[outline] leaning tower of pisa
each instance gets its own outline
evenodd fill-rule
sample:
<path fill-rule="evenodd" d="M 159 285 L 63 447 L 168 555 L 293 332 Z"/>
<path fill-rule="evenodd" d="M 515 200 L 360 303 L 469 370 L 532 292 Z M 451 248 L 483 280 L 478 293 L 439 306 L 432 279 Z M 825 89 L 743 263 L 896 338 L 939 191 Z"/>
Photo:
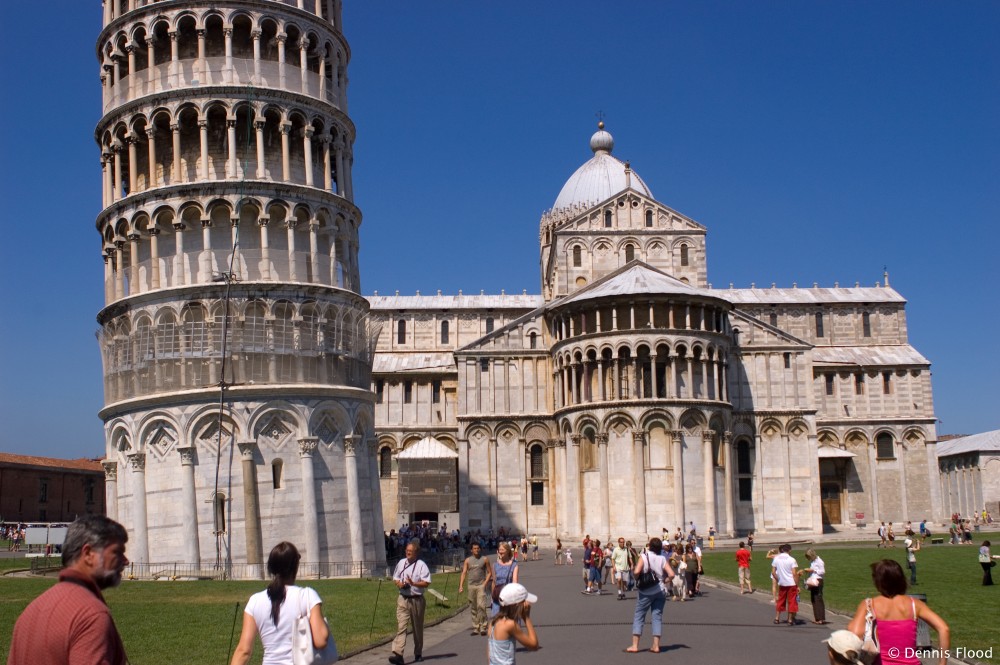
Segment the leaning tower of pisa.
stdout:
<path fill-rule="evenodd" d="M 271 546 L 284 539 L 298 544 L 306 573 L 376 565 L 384 559 L 380 495 L 375 464 L 370 373 L 375 338 L 366 301 L 359 295 L 358 236 L 361 215 L 353 200 L 351 169 L 355 129 L 347 113 L 348 46 L 342 31 L 340 0 L 104 0 L 104 21 L 97 45 L 104 110 L 95 132 L 103 169 L 102 209 L 96 220 L 104 266 L 105 305 L 98 315 L 98 337 L 103 359 L 108 512 L 130 531 L 129 554 L 140 576 L 172 563 L 202 571 L 221 568 L 235 576 L 257 576 Z"/>

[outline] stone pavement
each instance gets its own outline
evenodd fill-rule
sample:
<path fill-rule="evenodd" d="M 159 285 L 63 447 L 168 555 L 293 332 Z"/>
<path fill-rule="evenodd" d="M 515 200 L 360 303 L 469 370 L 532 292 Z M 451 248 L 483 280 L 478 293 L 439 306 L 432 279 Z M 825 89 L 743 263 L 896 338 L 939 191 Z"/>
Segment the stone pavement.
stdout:
<path fill-rule="evenodd" d="M 728 585 L 703 584 L 703 596 L 684 602 L 666 602 L 661 653 L 624 654 L 623 649 L 630 645 L 632 618 L 635 606 L 635 591 L 629 593 L 626 601 L 618 601 L 613 590 L 601 596 L 584 596 L 580 566 L 554 566 L 550 560 L 520 563 L 519 581 L 540 598 L 532 612 L 542 648 L 538 652 L 518 651 L 517 664 L 578 665 L 585 661 L 608 663 L 650 662 L 721 663 L 735 662 L 786 665 L 827 662 L 823 641 L 832 630 L 846 627 L 848 617 L 828 615 L 829 626 L 810 625 L 811 607 L 803 603 L 799 616 L 802 623 L 796 626 L 773 625 L 774 611 L 769 592 L 742 596 Z M 471 637 L 468 611 L 425 631 L 424 662 L 443 664 L 486 663 L 486 637 Z M 352 665 L 385 665 L 392 649 L 385 645 L 346 659 Z M 648 650 L 651 639 L 647 623 L 639 647 Z M 407 646 L 406 663 L 412 662 L 412 641 Z"/>

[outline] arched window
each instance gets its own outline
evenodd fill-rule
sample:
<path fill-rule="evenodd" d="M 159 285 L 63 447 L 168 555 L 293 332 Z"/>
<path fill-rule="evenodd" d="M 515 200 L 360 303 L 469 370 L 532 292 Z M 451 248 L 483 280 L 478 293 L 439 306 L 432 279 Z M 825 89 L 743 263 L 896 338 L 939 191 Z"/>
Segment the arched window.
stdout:
<path fill-rule="evenodd" d="M 876 438 L 876 450 L 877 458 L 882 459 L 893 459 L 897 456 L 895 454 L 894 443 L 892 435 L 888 433 L 881 433 Z"/>
<path fill-rule="evenodd" d="M 379 451 L 379 473 L 381 478 L 390 478 L 392 474 L 391 462 L 392 458 L 391 454 L 391 450 L 387 445 Z"/>
<path fill-rule="evenodd" d="M 397 344 L 406 344 L 406 320 L 400 319 L 397 323 Z"/>
<path fill-rule="evenodd" d="M 449 344 L 449 321 L 442 321 L 440 329 L 440 340 L 441 344 Z"/>
<path fill-rule="evenodd" d="M 214 495 L 213 504 L 213 514 L 214 518 L 213 529 L 215 534 L 226 533 L 226 517 L 225 513 L 226 505 L 226 496 L 222 493 L 218 493 Z"/>
<path fill-rule="evenodd" d="M 531 332 L 529 335 L 529 349 L 537 349 L 537 333 Z"/>
<path fill-rule="evenodd" d="M 582 249 L 580 245 L 575 245 L 573 248 L 573 267 L 582 267 Z"/>
<path fill-rule="evenodd" d="M 627 263 L 633 261 L 635 258 L 635 249 L 633 245 L 630 244 L 625 246 L 625 262 Z"/>
<path fill-rule="evenodd" d="M 612 227 L 612 214 L 611 210 L 606 210 L 604 214 L 604 225 L 607 229 Z"/>
<path fill-rule="evenodd" d="M 592 470 L 597 468 L 597 452 L 596 433 L 593 429 L 587 428 L 583 433 L 581 442 L 582 450 L 582 466 L 583 470 Z"/>
<path fill-rule="evenodd" d="M 737 470 L 739 501 L 746 502 L 752 501 L 752 467 L 750 447 L 750 443 L 744 440 L 736 443 L 737 463 Z"/>
<path fill-rule="evenodd" d="M 272 469 L 272 481 L 274 489 L 279 489 L 282 487 L 283 473 L 283 462 L 280 458 L 274 460 L 271 465 Z"/>
<path fill-rule="evenodd" d="M 645 225 L 648 229 L 653 226 L 653 214 L 652 210 L 647 210 L 645 214 Z"/>
<path fill-rule="evenodd" d="M 689 250 L 687 244 L 682 244 L 680 247 L 680 266 L 689 266 Z"/>
<path fill-rule="evenodd" d="M 534 444 L 529 448 L 530 464 L 530 478 L 542 478 L 546 477 L 545 470 L 544 447 L 540 444 Z"/>

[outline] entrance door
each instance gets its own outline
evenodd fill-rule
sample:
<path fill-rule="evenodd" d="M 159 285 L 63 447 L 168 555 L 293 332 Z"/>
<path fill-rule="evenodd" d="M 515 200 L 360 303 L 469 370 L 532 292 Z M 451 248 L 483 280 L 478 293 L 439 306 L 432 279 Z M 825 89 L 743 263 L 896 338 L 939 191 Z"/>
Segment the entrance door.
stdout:
<path fill-rule="evenodd" d="M 823 483 L 821 486 L 821 496 L 822 520 L 824 525 L 842 524 L 841 507 L 841 503 L 842 487 L 840 483 Z"/>

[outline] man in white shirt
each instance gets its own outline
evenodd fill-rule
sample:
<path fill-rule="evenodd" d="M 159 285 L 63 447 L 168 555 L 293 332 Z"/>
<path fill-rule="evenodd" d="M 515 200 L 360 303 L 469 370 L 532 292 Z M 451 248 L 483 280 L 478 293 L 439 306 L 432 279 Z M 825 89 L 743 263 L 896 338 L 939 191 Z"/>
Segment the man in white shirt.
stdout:
<path fill-rule="evenodd" d="M 406 641 L 407 625 L 412 623 L 414 648 L 414 662 L 422 662 L 423 630 L 425 608 L 424 589 L 431 584 L 431 576 L 427 565 L 418 558 L 420 550 L 419 541 L 415 539 L 406 545 L 406 557 L 397 563 L 392 578 L 399 591 L 396 613 L 397 623 L 397 633 L 392 643 L 392 654 L 388 660 L 394 665 L 403 665 Z"/>
<path fill-rule="evenodd" d="M 787 621 L 789 625 L 795 625 L 798 608 L 798 589 L 799 571 L 796 560 L 790 556 L 791 546 L 786 543 L 779 546 L 779 553 L 772 561 L 772 576 L 777 582 L 779 589 L 776 605 L 776 613 L 774 624 L 781 624 L 781 613 L 787 609 Z"/>
<path fill-rule="evenodd" d="M 617 584 L 618 590 L 618 600 L 625 599 L 626 588 L 628 583 L 629 569 L 629 555 L 624 538 L 620 537 L 617 545 L 612 552 L 610 559 L 613 563 L 614 569 L 614 579 Z"/>

